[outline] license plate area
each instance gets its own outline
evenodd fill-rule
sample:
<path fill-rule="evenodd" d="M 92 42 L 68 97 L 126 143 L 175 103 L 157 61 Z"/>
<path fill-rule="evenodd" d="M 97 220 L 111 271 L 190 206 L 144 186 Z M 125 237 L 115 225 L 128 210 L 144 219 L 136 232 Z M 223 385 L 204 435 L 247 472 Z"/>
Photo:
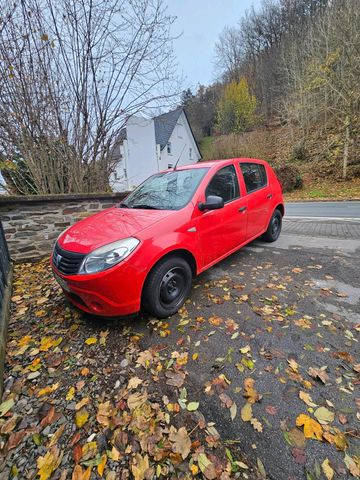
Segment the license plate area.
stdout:
<path fill-rule="evenodd" d="M 66 292 L 70 292 L 70 290 L 66 281 L 54 272 L 54 275 L 55 279 L 58 283 Z"/>

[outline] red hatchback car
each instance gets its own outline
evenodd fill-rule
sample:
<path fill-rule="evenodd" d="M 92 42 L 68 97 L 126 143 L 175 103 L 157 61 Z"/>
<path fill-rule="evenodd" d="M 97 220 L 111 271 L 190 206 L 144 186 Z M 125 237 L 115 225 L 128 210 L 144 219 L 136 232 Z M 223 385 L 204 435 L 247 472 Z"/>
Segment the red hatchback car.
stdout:
<path fill-rule="evenodd" d="M 131 193 L 119 204 L 78 222 L 59 235 L 53 251 L 51 262 L 55 277 L 70 301 L 81 309 L 89 313 L 106 317 L 126 315 L 138 312 L 142 307 L 154 316 L 161 318 L 170 316 L 177 312 L 189 295 L 192 277 L 202 272 L 261 235 L 265 241 L 273 242 L 279 237 L 284 213 L 284 205 L 280 183 L 271 167 L 265 161 L 244 158 L 206 162 L 181 167 L 153 175 Z"/>

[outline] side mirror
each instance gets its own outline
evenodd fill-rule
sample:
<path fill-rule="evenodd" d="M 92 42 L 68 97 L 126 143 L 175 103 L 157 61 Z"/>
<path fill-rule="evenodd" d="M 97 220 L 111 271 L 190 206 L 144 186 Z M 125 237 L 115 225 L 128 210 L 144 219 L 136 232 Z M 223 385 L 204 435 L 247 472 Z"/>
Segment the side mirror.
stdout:
<path fill-rule="evenodd" d="M 198 207 L 200 211 L 220 209 L 224 207 L 224 201 L 222 197 L 209 195 L 206 199 L 206 203 L 199 202 Z"/>

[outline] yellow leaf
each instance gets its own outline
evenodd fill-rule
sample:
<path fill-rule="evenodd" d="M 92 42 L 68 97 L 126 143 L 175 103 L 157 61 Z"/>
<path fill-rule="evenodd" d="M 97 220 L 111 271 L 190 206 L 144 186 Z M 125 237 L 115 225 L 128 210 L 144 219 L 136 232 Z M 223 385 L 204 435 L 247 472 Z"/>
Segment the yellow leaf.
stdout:
<path fill-rule="evenodd" d="M 54 471 L 56 470 L 60 463 L 62 458 L 62 454 L 59 450 L 57 446 L 53 446 L 44 456 L 40 456 L 37 460 L 38 473 L 37 474 L 40 478 L 40 480 L 45 480 L 49 479 Z"/>
<path fill-rule="evenodd" d="M 89 415 L 85 408 L 82 409 L 76 412 L 75 421 L 77 427 L 80 428 L 88 421 Z"/>
<path fill-rule="evenodd" d="M 73 400 L 75 393 L 75 389 L 72 385 L 72 387 L 70 387 L 66 396 L 66 400 L 69 401 Z"/>
<path fill-rule="evenodd" d="M 98 464 L 97 468 L 98 472 L 101 477 L 103 476 L 103 474 L 107 460 L 107 455 L 105 454 L 103 454 L 101 458 L 101 462 Z"/>
<path fill-rule="evenodd" d="M 197 352 L 193 354 L 192 357 L 192 358 L 194 361 L 197 360 L 198 356 L 198 353 Z"/>
<path fill-rule="evenodd" d="M 18 344 L 21 348 L 22 347 L 26 345 L 28 345 L 28 344 L 32 339 L 32 337 L 27 335 L 27 336 L 22 337 L 18 342 Z"/>
<path fill-rule="evenodd" d="M 134 476 L 134 480 L 144 480 L 146 471 L 149 467 L 149 459 L 147 454 L 143 458 L 140 453 L 136 453 L 134 458 L 134 462 L 131 468 L 132 472 Z"/>
<path fill-rule="evenodd" d="M 38 397 L 49 394 L 56 390 L 59 386 L 59 383 L 57 383 L 50 386 L 48 386 L 40 390 L 37 395 Z"/>
<path fill-rule="evenodd" d="M 332 480 L 334 475 L 334 471 L 330 466 L 328 458 L 326 458 L 322 464 L 322 469 L 327 480 Z"/>
<path fill-rule="evenodd" d="M 85 342 L 87 345 L 91 345 L 97 343 L 97 338 L 93 337 L 90 337 L 86 339 Z"/>
<path fill-rule="evenodd" d="M 83 407 L 88 404 L 90 400 L 89 397 L 85 397 L 75 405 L 75 410 L 77 411 L 81 409 Z"/>
<path fill-rule="evenodd" d="M 197 465 L 193 464 L 192 464 L 190 468 L 191 472 L 193 475 L 197 475 L 199 473 L 199 469 Z"/>
<path fill-rule="evenodd" d="M 249 403 L 247 403 L 242 407 L 241 412 L 241 416 L 242 420 L 246 422 L 251 420 L 252 416 L 252 405 Z"/>
<path fill-rule="evenodd" d="M 81 370 L 81 374 L 85 376 L 87 376 L 90 372 L 89 368 L 85 367 Z"/>
<path fill-rule="evenodd" d="M 72 475 L 71 480 L 90 480 L 91 473 L 92 469 L 92 467 L 90 466 L 85 470 L 83 471 L 82 467 L 80 465 L 76 465 L 73 471 Z"/>
<path fill-rule="evenodd" d="M 318 406 L 314 403 L 313 402 L 311 397 L 309 393 L 301 391 L 299 391 L 299 398 L 305 402 L 306 404 L 307 405 L 311 407 L 315 407 Z"/>
<path fill-rule="evenodd" d="M 296 425 L 299 426 L 304 426 L 304 434 L 306 438 L 312 438 L 321 441 L 323 436 L 323 430 L 320 424 L 307 415 L 303 414 L 301 414 L 297 417 L 296 421 Z"/>

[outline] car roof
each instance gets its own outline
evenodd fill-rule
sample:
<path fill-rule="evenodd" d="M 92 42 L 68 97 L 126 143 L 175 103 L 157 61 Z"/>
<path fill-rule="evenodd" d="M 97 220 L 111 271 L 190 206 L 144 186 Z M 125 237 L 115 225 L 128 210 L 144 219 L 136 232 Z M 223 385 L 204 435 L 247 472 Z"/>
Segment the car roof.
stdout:
<path fill-rule="evenodd" d="M 237 158 L 219 160 L 215 160 L 201 161 L 195 164 L 186 165 L 180 166 L 175 169 L 180 170 L 185 170 L 191 168 L 214 168 L 219 166 L 225 166 L 234 163 L 235 161 L 241 163 L 247 163 L 249 162 L 262 164 L 267 166 L 267 162 L 263 160 L 251 158 L 246 158 L 241 157 Z"/>

